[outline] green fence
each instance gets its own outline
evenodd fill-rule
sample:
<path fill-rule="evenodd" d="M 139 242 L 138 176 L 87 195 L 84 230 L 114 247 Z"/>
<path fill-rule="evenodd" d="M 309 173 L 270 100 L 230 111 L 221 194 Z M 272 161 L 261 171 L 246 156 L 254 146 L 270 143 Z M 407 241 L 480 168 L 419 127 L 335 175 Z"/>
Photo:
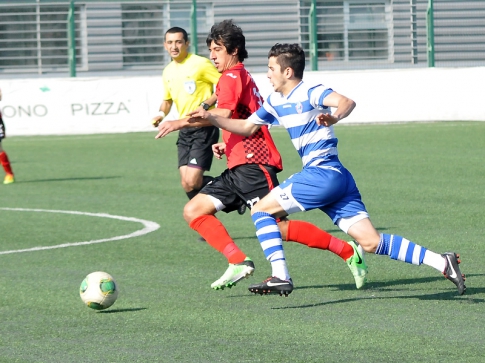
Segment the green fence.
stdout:
<path fill-rule="evenodd" d="M 246 65 L 252 71 L 266 71 L 268 49 L 276 42 L 298 42 L 305 48 L 311 70 L 364 69 L 420 67 L 485 66 L 485 1 L 413 0 L 341 0 L 329 1 L 307 0 L 247 0 L 242 2 L 233 0 L 121 1 L 12 1 L 0 0 L 0 73 L 63 73 L 73 75 L 91 72 L 160 71 L 170 60 L 163 47 L 163 32 L 171 26 L 183 26 L 190 34 L 193 52 L 208 56 L 205 40 L 212 24 L 230 18 L 244 29 L 249 55 Z"/>

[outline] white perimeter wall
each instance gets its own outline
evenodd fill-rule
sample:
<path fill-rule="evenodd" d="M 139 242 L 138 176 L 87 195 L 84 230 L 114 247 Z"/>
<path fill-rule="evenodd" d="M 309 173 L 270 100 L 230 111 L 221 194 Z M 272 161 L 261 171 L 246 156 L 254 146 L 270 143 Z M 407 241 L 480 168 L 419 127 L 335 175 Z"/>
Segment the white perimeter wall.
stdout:
<path fill-rule="evenodd" d="M 154 131 L 149 119 L 157 113 L 161 101 L 162 85 L 161 75 L 146 77 L 53 78 L 0 80 L 3 99 L 0 104 L 8 135 L 31 135 L 80 134 Z M 305 79 L 315 79 L 356 101 L 357 107 L 343 123 L 367 123 L 380 122 L 472 120 L 485 121 L 485 67 L 471 68 L 450 68 L 354 71 L 306 72 Z M 252 74 L 264 97 L 273 90 L 264 74 Z M 171 112 L 169 118 L 177 118 L 176 112 Z"/>

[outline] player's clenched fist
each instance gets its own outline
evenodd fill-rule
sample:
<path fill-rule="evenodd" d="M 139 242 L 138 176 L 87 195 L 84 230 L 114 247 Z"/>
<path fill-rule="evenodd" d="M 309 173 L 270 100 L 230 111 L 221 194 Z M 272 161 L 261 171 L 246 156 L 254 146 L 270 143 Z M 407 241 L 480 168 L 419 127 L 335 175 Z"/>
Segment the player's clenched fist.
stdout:
<path fill-rule="evenodd" d="M 159 111 L 159 112 L 152 120 L 152 124 L 154 127 L 158 127 L 161 122 L 162 122 L 166 115 L 164 111 Z"/>
<path fill-rule="evenodd" d="M 152 124 L 154 127 L 158 127 L 158 126 L 161 122 L 162 121 L 162 117 L 158 116 L 156 118 L 155 116 L 152 120 Z"/>
<path fill-rule="evenodd" d="M 222 156 L 225 154 L 226 144 L 222 142 L 221 143 L 217 143 L 212 145 L 212 150 L 214 154 L 214 156 L 218 159 L 222 159 Z"/>

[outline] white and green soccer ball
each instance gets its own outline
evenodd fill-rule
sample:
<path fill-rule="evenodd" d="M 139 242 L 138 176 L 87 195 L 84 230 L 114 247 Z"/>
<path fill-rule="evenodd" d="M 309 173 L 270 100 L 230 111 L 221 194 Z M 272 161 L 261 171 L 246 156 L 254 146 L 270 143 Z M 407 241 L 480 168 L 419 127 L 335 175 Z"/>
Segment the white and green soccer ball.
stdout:
<path fill-rule="evenodd" d="M 103 310 L 113 305 L 118 296 L 118 287 L 114 279 L 110 274 L 100 271 L 89 273 L 82 282 L 80 288 L 80 296 L 83 302 L 89 307 L 96 310 Z"/>

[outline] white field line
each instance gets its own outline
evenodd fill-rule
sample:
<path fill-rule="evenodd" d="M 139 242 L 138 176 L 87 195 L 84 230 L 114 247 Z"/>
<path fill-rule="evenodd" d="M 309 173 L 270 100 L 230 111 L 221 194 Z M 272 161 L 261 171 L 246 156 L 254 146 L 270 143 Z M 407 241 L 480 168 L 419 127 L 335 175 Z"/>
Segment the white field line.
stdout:
<path fill-rule="evenodd" d="M 0 255 L 25 252 L 37 251 L 62 248 L 76 246 L 87 245 L 120 240 L 136 237 L 150 233 L 160 228 L 160 225 L 154 222 L 136 218 L 112 215 L 104 213 L 92 213 L 75 211 L 55 210 L 37 209 L 15 208 L 0 208 L 0 210 L 13 211 L 39 212 L 71 214 L 107 218 L 140 223 L 144 225 L 144 228 L 129 234 L 107 238 L 95 240 L 80 242 L 68 243 L 52 246 L 41 246 L 25 249 L 4 251 L 0 251 Z"/>

